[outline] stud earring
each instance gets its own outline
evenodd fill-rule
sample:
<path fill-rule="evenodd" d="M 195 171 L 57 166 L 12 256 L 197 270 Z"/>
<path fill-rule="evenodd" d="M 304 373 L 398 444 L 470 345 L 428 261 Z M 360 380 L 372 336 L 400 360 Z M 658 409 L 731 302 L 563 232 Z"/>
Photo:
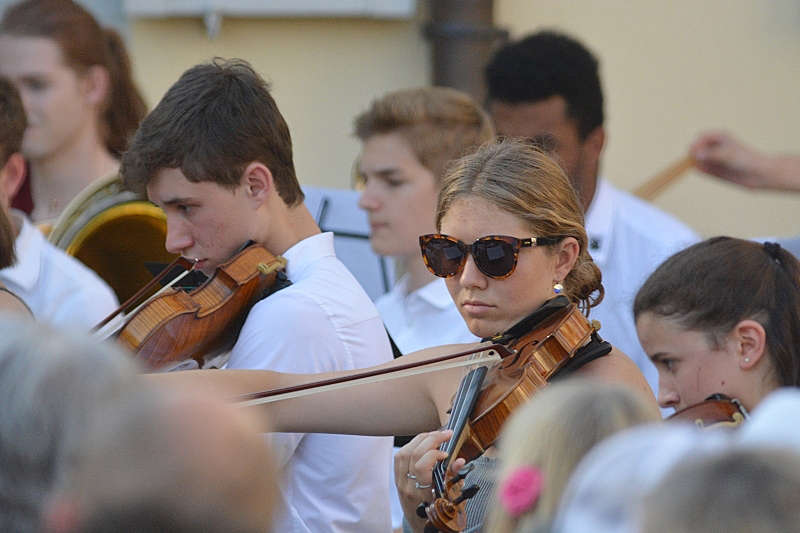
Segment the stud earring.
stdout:
<path fill-rule="evenodd" d="M 749 363 L 750 362 L 750 358 L 749 357 L 745 357 L 744 360 L 745 363 Z"/>
<path fill-rule="evenodd" d="M 563 290 L 563 286 L 560 282 L 556 282 L 553 286 L 553 290 L 554 294 L 560 294 Z"/>

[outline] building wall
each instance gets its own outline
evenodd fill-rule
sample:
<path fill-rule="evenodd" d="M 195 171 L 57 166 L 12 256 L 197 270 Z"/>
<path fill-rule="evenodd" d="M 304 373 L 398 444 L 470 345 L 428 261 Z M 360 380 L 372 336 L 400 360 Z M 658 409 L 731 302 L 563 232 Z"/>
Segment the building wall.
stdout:
<path fill-rule="evenodd" d="M 794 0 L 720 0 L 660 2 L 653 0 L 625 1 L 619 0 L 559 2 L 552 0 L 495 0 L 496 22 L 517 37 L 543 27 L 555 27 L 579 37 L 599 56 L 607 99 L 607 143 L 602 173 L 621 188 L 631 189 L 685 153 L 696 133 L 707 128 L 725 128 L 765 150 L 800 152 L 800 98 L 800 4 Z M 137 78 L 152 106 L 187 67 L 216 55 L 244 57 L 272 82 L 276 99 L 287 119 L 294 137 L 296 165 L 303 184 L 349 188 L 351 169 L 359 144 L 351 137 L 352 119 L 375 97 L 392 89 L 425 84 L 430 78 L 429 45 L 420 32 L 426 16 L 421 12 L 415 19 L 385 21 L 361 19 L 224 19 L 219 34 L 211 41 L 200 19 L 133 19 L 130 24 L 130 44 Z M 800 233 L 800 196 L 746 191 L 691 172 L 656 200 L 658 206 L 679 216 L 705 236 L 724 233 L 738 236 L 783 235 Z"/>
<path fill-rule="evenodd" d="M 795 0 L 712 0 L 694 1 L 618 0 L 558 2 L 550 0 L 500 0 L 496 2 L 496 20 L 516 37 L 541 28 L 558 28 L 579 38 L 599 56 L 605 91 L 608 140 L 602 172 L 621 187 L 629 190 L 683 155 L 698 132 L 712 127 L 727 130 L 765 150 L 800 153 L 800 4 Z M 704 235 L 730 234 L 741 237 L 800 234 L 800 194 L 754 192 L 713 180 L 693 171 L 656 199 L 656 204 L 687 222 Z"/>
<path fill-rule="evenodd" d="M 362 19 L 224 19 L 215 40 L 210 40 L 201 19 L 139 19 L 131 22 L 132 38 L 130 43 L 136 77 L 152 107 L 187 67 L 216 56 L 245 58 L 272 84 L 273 94 L 289 125 L 293 139 L 298 176 L 303 184 L 342 188 L 350 188 L 352 166 L 360 145 L 352 136 L 353 118 L 365 108 L 373 98 L 389 90 L 428 84 L 429 60 L 427 46 L 420 34 L 420 23 L 416 20 L 383 21 Z"/>

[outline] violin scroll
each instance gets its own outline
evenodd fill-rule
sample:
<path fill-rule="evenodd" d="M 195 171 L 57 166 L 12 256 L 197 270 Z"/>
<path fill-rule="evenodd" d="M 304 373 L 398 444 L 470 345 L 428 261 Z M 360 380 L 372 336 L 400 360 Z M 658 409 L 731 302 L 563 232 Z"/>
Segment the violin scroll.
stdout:
<path fill-rule="evenodd" d="M 479 486 L 474 484 L 462 490 L 462 483 L 469 472 L 473 469 L 475 465 L 469 464 L 460 470 L 457 475 L 446 481 L 444 493 L 434 499 L 433 503 L 423 502 L 417 507 L 416 512 L 419 517 L 426 519 L 425 533 L 457 533 L 465 530 L 467 520 L 465 508 L 466 501 L 474 496 L 479 490 Z"/>

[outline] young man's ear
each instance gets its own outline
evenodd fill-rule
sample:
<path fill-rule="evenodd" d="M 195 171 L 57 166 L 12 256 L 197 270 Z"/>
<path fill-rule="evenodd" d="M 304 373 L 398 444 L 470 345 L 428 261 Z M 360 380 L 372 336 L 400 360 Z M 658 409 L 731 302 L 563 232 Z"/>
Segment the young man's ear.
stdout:
<path fill-rule="evenodd" d="M 259 162 L 251 162 L 245 169 L 242 179 L 245 194 L 258 203 L 264 202 L 275 189 L 273 175 L 267 166 Z"/>
<path fill-rule="evenodd" d="M 594 158 L 598 159 L 605 143 L 605 131 L 603 126 L 598 126 L 588 134 L 584 142 L 584 147 L 588 149 L 592 154 Z"/>
<path fill-rule="evenodd" d="M 0 205 L 2 205 L 7 209 L 9 208 L 24 180 L 25 174 L 25 162 L 23 156 L 18 151 L 11 154 L 7 161 L 0 170 Z"/>

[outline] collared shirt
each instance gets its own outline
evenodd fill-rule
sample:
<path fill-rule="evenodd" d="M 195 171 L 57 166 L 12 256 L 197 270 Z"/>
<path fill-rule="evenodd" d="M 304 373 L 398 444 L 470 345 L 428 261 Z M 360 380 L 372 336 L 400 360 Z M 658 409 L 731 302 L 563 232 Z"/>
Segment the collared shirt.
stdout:
<path fill-rule="evenodd" d="M 654 206 L 618 189 L 603 179 L 599 179 L 595 195 L 586 216 L 586 224 L 589 241 L 589 252 L 602 272 L 605 297 L 599 306 L 591 310 L 590 317 L 601 322 L 601 336 L 626 354 L 638 365 L 654 392 L 658 393 L 658 372 L 640 345 L 633 320 L 633 302 L 637 291 L 650 274 L 668 257 L 698 240 L 697 234 L 677 219 L 661 211 Z"/>
<path fill-rule="evenodd" d="M 60 327 L 75 327 L 88 331 L 117 308 L 118 303 L 115 294 L 106 283 L 89 268 L 46 241 L 41 232 L 30 223 L 23 213 L 13 210 L 11 214 L 14 222 L 20 230 L 15 242 L 17 261 L 15 265 L 0 270 L 0 280 L 27 304 L 36 319 Z"/>
<path fill-rule="evenodd" d="M 478 342 L 481 340 L 472 334 L 454 304 L 446 287 L 444 279 L 438 278 L 408 294 L 408 275 L 401 278 L 390 291 L 376 300 L 376 306 L 386 327 L 400 351 L 405 354 L 426 348 L 445 344 Z"/>
<path fill-rule="evenodd" d="M 301 240 L 282 255 L 288 260 L 286 274 L 292 284 L 259 302 L 251 309 L 228 361 L 228 368 L 263 369 L 296 373 L 313 373 L 364 368 L 391 360 L 391 349 L 382 323 L 375 307 L 353 276 L 335 256 L 332 233 L 323 233 Z M 387 468 L 391 455 L 391 438 L 317 434 L 289 434 L 267 435 L 274 456 L 281 467 L 282 513 L 275 522 L 274 531 L 315 533 L 340 532 L 389 531 L 388 494 L 389 481 Z"/>

